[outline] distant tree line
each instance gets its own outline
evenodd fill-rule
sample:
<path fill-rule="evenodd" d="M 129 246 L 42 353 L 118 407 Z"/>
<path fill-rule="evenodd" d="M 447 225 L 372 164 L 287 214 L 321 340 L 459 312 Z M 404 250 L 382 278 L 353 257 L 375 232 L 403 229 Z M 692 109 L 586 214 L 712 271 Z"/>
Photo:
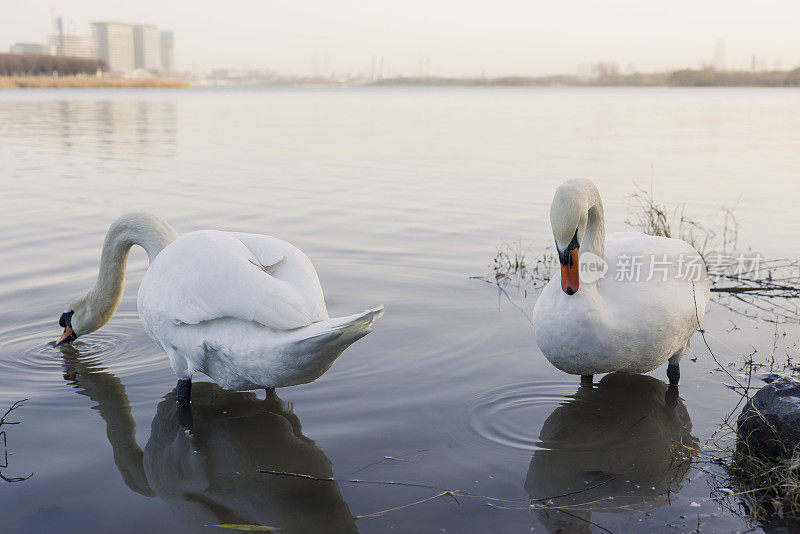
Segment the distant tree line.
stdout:
<path fill-rule="evenodd" d="M 683 69 L 669 72 L 651 73 L 640 73 L 622 74 L 618 66 L 612 62 L 596 64 L 590 67 L 591 76 L 582 83 L 587 85 L 618 86 L 706 86 L 733 87 L 740 86 L 759 87 L 757 86 L 769 87 L 800 86 L 800 67 L 790 71 L 740 71 L 716 70 L 710 67 L 698 69 Z"/>
<path fill-rule="evenodd" d="M 800 87 L 800 67 L 789 71 L 720 71 L 710 68 L 694 70 L 690 69 L 679 70 L 671 73 L 667 77 L 669 85 L 684 86 L 722 86 L 731 87 L 740 86 L 789 87 Z"/>
<path fill-rule="evenodd" d="M 36 55 L 30 54 L 0 54 L 0 76 L 51 76 L 55 74 L 61 76 L 85 74 L 94 75 L 98 70 L 107 71 L 107 66 L 104 60 L 98 59 L 83 58 L 63 56 Z"/>
<path fill-rule="evenodd" d="M 686 69 L 668 72 L 622 74 L 614 62 L 592 64 L 584 76 L 564 75 L 532 77 L 460 78 L 434 77 L 398 77 L 372 81 L 369 85 L 403 86 L 426 85 L 453 86 L 520 86 L 524 87 L 549 86 L 680 86 L 686 87 L 703 86 L 732 87 L 800 87 L 800 67 L 787 71 L 719 71 L 712 68 L 694 69 Z"/>

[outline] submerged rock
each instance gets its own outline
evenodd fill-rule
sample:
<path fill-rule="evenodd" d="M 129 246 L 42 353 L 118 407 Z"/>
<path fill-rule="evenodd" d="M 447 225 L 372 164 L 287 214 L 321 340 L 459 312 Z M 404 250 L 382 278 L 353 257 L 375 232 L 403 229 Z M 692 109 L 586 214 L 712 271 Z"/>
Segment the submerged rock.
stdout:
<path fill-rule="evenodd" d="M 759 390 L 744 407 L 737 421 L 740 445 L 748 447 L 751 453 L 769 459 L 776 459 L 780 457 L 790 457 L 800 442 L 800 380 L 792 376 L 782 376 L 769 383 Z"/>

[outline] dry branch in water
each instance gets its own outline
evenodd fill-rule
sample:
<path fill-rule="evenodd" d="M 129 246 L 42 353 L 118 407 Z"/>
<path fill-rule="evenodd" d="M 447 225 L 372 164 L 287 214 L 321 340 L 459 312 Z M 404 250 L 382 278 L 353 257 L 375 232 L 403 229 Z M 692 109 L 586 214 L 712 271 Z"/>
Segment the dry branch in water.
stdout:
<path fill-rule="evenodd" d="M 513 510 L 522 510 L 545 509 L 557 511 L 578 519 L 607 532 L 611 531 L 585 518 L 573 514 L 568 510 L 582 510 L 585 506 L 595 502 L 557 506 L 551 503 L 553 499 L 574 495 L 586 492 L 614 481 L 613 477 L 582 489 L 558 495 L 532 499 L 506 499 L 476 494 L 471 492 L 418 483 L 353 479 L 339 479 L 332 477 L 318 477 L 306 474 L 264 469 L 259 469 L 258 472 L 270 475 L 305 479 L 310 481 L 325 482 L 402 486 L 421 488 L 436 491 L 435 495 L 408 503 L 396 506 L 375 512 L 355 516 L 355 519 L 360 519 L 379 516 L 389 512 L 407 508 L 447 496 L 451 497 L 458 503 L 456 496 L 486 500 L 488 504 L 500 509 Z M 504 507 L 493 504 L 497 502 L 509 504 L 525 504 L 525 507 Z"/>
<path fill-rule="evenodd" d="M 22 404 L 29 399 L 23 399 L 14 402 L 11 406 L 0 419 L 0 429 L 4 425 L 13 425 L 20 424 L 20 421 L 16 421 L 10 422 L 5 419 L 16 409 L 22 406 Z M 2 437 L 4 458 L 3 464 L 0 465 L 0 469 L 4 469 L 8 467 L 7 435 L 5 430 L 0 430 L 0 437 Z M 7 482 L 20 482 L 28 479 L 34 475 L 32 473 L 25 477 L 7 477 L 0 470 L 0 479 Z"/>

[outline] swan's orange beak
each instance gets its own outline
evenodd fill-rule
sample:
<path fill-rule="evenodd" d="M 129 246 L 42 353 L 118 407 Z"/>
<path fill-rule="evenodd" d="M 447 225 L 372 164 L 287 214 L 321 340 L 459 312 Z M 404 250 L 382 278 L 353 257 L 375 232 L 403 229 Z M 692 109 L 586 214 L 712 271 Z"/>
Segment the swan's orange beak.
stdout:
<path fill-rule="evenodd" d="M 55 346 L 60 345 L 64 343 L 73 341 L 76 337 L 71 327 L 68 324 L 65 328 L 64 332 L 60 338 L 56 341 Z"/>
<path fill-rule="evenodd" d="M 562 260 L 561 267 L 561 286 L 563 291 L 568 295 L 572 295 L 578 291 L 579 285 L 579 251 L 577 247 L 568 252 L 568 259 L 565 264 Z"/>

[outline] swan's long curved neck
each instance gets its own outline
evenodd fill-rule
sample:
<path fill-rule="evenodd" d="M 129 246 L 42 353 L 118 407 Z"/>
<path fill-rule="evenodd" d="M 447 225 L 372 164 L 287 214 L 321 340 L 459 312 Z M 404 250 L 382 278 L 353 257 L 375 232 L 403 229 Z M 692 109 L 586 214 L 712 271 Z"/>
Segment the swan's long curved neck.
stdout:
<path fill-rule="evenodd" d="M 592 187 L 587 191 L 589 202 L 588 219 L 585 233 L 583 241 L 580 245 L 580 252 L 589 251 L 603 258 L 605 250 L 605 229 L 603 204 L 598 191 L 596 187 Z"/>
<path fill-rule="evenodd" d="M 106 323 L 111 317 L 119 305 L 124 290 L 125 272 L 128 256 L 133 245 L 138 245 L 145 249 L 151 263 L 161 250 L 177 238 L 177 233 L 164 221 L 147 213 L 135 212 L 123 215 L 114 221 L 107 232 L 102 249 L 99 272 L 95 286 L 84 298 L 95 319 L 95 329 Z"/>
<path fill-rule="evenodd" d="M 557 188 L 550 209 L 550 218 L 554 237 L 560 254 L 567 254 L 576 245 L 572 241 L 576 238 L 580 254 L 591 252 L 604 258 L 605 246 L 605 229 L 603 204 L 598 189 L 589 179 L 574 179 L 565 182 Z"/>

